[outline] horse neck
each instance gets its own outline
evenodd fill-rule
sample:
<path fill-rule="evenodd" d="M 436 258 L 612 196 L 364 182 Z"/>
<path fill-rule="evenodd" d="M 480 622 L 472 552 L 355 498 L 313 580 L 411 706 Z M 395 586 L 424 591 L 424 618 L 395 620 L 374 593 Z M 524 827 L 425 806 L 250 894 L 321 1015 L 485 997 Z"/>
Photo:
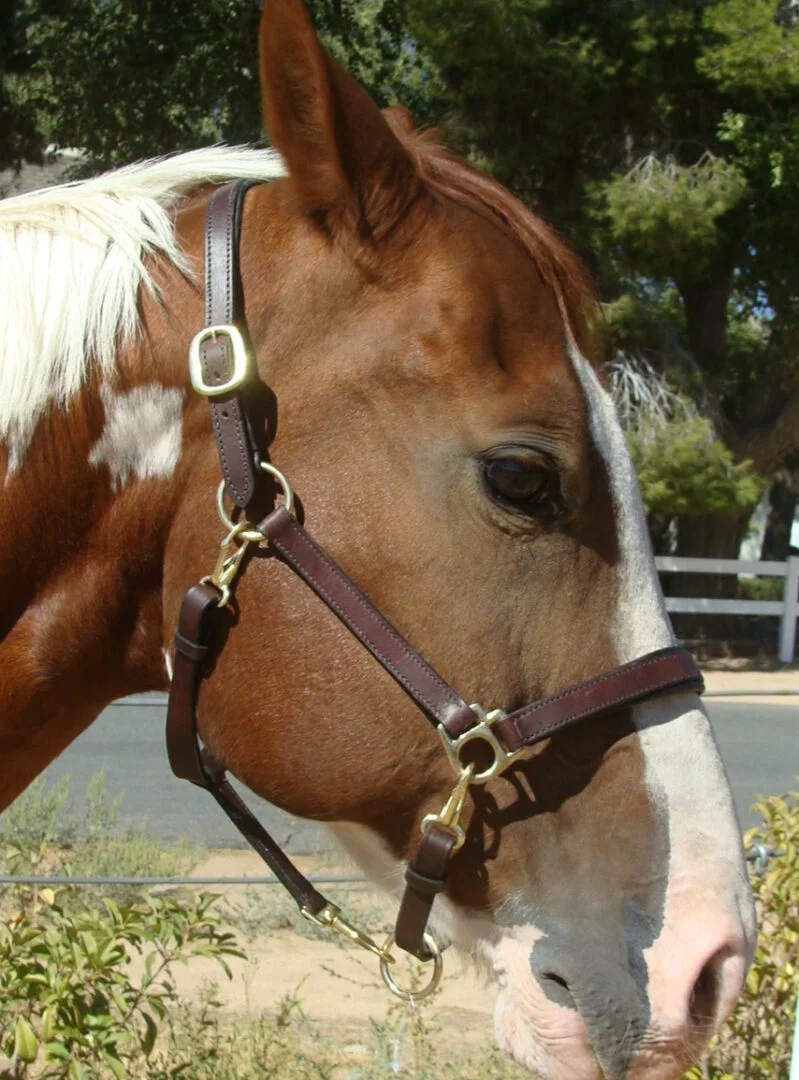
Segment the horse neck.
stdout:
<path fill-rule="evenodd" d="M 175 270 L 161 288 L 165 303 L 143 302 L 141 339 L 119 354 L 112 376 L 92 371 L 85 385 L 66 407 L 53 406 L 38 424 L 22 458 L 12 470 L 6 455 L 4 494 L 0 508 L 0 589 L 5 599 L 0 616 L 0 662 L 12 655 L 34 681 L 44 668 L 48 678 L 66 680 L 79 670 L 103 699 L 164 685 L 160 594 L 165 540 L 179 492 L 183 413 L 187 393 L 183 334 L 171 325 L 168 302 L 172 289 L 186 289 Z"/>

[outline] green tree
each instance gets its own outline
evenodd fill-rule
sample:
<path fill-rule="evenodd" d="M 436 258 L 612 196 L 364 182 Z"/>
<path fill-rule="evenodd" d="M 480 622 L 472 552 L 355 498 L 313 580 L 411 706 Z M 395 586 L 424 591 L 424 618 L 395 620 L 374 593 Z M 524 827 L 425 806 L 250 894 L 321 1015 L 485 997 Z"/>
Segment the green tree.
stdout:
<path fill-rule="evenodd" d="M 0 168 L 17 167 L 24 160 L 39 160 L 42 149 L 42 138 L 38 129 L 36 113 L 28 93 L 30 85 L 31 54 L 27 46 L 27 31 L 31 14 L 30 5 L 24 0 L 7 0 L 0 8 Z"/>
<path fill-rule="evenodd" d="M 81 147 L 87 153 L 86 172 L 157 154 L 199 147 L 216 141 L 249 142 L 262 138 L 258 81 L 257 31 L 260 12 L 257 0 L 174 0 L 170 4 L 150 0 L 24 0 L 25 18 L 16 17 L 16 41 L 26 60 L 24 91 L 29 108 L 37 117 L 40 137 L 62 146 Z M 401 97 L 423 114 L 429 81 L 421 61 L 403 34 L 398 0 L 315 0 L 310 6 L 318 26 L 330 48 L 382 103 Z"/>

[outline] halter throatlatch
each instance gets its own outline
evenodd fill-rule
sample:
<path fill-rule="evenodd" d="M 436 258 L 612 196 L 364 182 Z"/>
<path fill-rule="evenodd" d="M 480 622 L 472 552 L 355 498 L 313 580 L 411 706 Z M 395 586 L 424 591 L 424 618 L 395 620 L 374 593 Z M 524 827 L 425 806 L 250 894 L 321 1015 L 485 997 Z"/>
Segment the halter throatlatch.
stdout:
<path fill-rule="evenodd" d="M 702 692 L 703 679 L 690 654 L 676 646 L 659 650 L 508 714 L 466 702 L 416 651 L 293 516 L 293 492 L 287 478 L 264 459 L 250 402 L 258 381 L 247 338 L 238 268 L 238 245 L 243 197 L 250 183 L 237 182 L 218 189 L 209 201 L 205 232 L 206 327 L 197 334 L 190 348 L 189 372 L 195 390 L 209 399 L 213 428 L 224 479 L 218 494 L 218 509 L 226 531 L 213 572 L 186 592 L 174 641 L 175 657 L 167 720 L 167 745 L 170 763 L 175 774 L 207 789 L 289 892 L 305 917 L 317 925 L 334 930 L 378 957 L 384 981 L 392 993 L 408 1001 L 424 997 L 437 987 L 442 971 L 441 948 L 427 928 L 435 896 L 445 888 L 448 862 L 466 840 L 460 819 L 470 787 L 487 784 L 513 765 L 522 751 L 579 722 L 609 714 L 658 694 L 682 688 Z M 452 792 L 439 812 L 424 817 L 420 845 L 405 874 L 406 884 L 394 932 L 382 946 L 360 931 L 303 876 L 236 794 L 220 764 L 198 738 L 196 717 L 197 697 L 240 569 L 250 546 L 264 544 L 318 595 L 410 697 L 437 730 L 456 776 Z M 394 944 L 420 960 L 433 962 L 430 980 L 422 990 L 404 990 L 395 982 L 390 968 Z M 229 518 L 224 503 L 225 489 L 244 515 L 261 489 L 264 473 L 282 491 L 282 501 L 259 523 Z M 462 755 L 479 745 L 479 767 Z"/>

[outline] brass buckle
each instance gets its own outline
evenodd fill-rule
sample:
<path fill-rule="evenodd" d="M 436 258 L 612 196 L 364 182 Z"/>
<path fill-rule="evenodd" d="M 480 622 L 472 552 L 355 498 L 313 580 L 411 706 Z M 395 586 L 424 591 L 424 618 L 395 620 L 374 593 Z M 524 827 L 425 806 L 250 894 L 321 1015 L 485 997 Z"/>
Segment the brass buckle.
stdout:
<path fill-rule="evenodd" d="M 250 367 L 250 354 L 248 345 L 244 336 L 236 326 L 229 324 L 221 324 L 204 328 L 195 335 L 189 347 L 188 368 L 193 389 L 199 394 L 208 397 L 223 395 L 239 388 L 247 377 Z M 202 344 L 211 339 L 215 340 L 219 336 L 228 337 L 232 354 L 232 373 L 226 381 L 217 385 L 206 384 L 203 372 L 201 349 Z"/>
<path fill-rule="evenodd" d="M 334 903 L 328 902 L 317 915 L 305 906 L 300 909 L 301 914 L 310 922 L 322 929 L 330 929 L 342 935 L 348 940 L 375 955 L 380 959 L 381 965 L 394 963 L 395 959 L 391 954 L 389 942 L 381 947 L 368 935 L 360 931 L 342 915 L 340 909 Z"/>
<path fill-rule="evenodd" d="M 478 704 L 471 704 L 470 707 L 477 717 L 479 722 L 457 737 L 452 738 L 442 723 L 438 725 L 438 732 L 448 757 L 458 777 L 462 776 L 465 766 L 460 756 L 462 749 L 471 742 L 480 741 L 487 744 L 493 755 L 492 763 L 482 770 L 471 774 L 469 784 L 484 785 L 503 772 L 520 754 L 521 750 L 509 752 L 502 746 L 492 728 L 493 723 L 508 716 L 503 710 L 498 709 L 487 712 Z"/>

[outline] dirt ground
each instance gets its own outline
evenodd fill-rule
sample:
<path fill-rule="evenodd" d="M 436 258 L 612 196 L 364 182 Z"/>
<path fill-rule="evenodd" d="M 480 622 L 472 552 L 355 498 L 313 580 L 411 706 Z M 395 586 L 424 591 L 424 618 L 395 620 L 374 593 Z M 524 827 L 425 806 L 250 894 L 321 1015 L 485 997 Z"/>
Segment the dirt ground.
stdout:
<path fill-rule="evenodd" d="M 799 690 L 799 666 L 764 671 L 743 669 L 746 662 L 730 659 L 723 661 L 715 661 L 702 667 L 706 688 L 706 696 L 711 698 L 715 695 L 729 696 L 730 702 L 743 703 L 761 703 L 790 705 L 796 707 Z"/>
<path fill-rule="evenodd" d="M 307 1018 L 322 1031 L 335 1031 L 338 1039 L 361 1041 L 371 1021 L 382 1022 L 397 1014 L 397 1002 L 382 985 L 378 959 L 329 932 L 318 931 L 299 916 L 291 900 L 277 885 L 239 886 L 225 887 L 224 904 L 247 952 L 247 961 L 232 961 L 233 979 L 229 981 L 214 962 L 198 960 L 177 973 L 178 989 L 185 998 L 197 1000 L 209 979 L 217 985 L 221 999 L 233 1013 L 255 1015 L 275 1011 L 295 998 Z M 463 1051 L 488 1049 L 494 1043 L 492 1018 L 495 989 L 476 975 L 453 949 L 445 954 L 443 984 L 424 1013 L 433 1026 L 435 1040 L 456 1038 Z M 393 905 L 370 885 L 335 885 L 319 885 L 321 891 L 340 906 L 344 914 L 381 943 L 393 924 Z M 216 852 L 194 869 L 194 876 L 264 876 L 264 865 L 253 852 Z M 295 859 L 304 874 L 359 876 L 360 871 L 341 856 L 325 855 Z M 400 963 L 396 981 L 408 986 L 412 977 L 409 967 Z M 415 964 L 421 977 L 428 970 Z"/>

